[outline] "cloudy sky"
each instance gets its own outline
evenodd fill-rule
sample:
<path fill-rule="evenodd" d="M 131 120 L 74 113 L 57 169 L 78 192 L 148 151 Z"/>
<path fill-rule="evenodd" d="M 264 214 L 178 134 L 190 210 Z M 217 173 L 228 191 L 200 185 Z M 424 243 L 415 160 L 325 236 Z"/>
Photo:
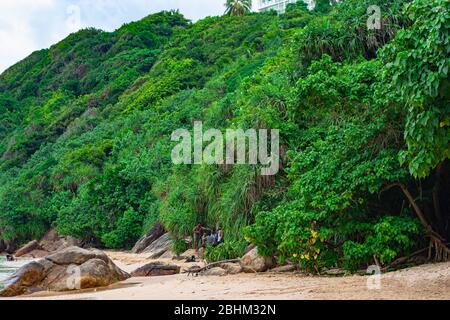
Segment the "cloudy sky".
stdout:
<path fill-rule="evenodd" d="M 214 15 L 221 15 L 224 11 L 223 0 L 0 0 L 0 73 L 9 67 L 27 56 L 35 50 L 46 48 L 61 40 L 71 33 L 86 27 L 95 27 L 107 31 L 111 31 L 116 29 L 126 22 L 137 20 L 151 13 L 163 10 L 178 9 L 188 18 L 195 21 L 204 17 Z"/>

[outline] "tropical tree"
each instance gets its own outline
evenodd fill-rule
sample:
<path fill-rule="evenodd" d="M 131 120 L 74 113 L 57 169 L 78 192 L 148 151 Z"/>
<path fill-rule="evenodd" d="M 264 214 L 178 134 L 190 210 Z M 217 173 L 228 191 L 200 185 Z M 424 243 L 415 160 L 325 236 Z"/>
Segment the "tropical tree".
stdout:
<path fill-rule="evenodd" d="M 337 1 L 323 0 L 316 0 L 315 3 L 314 11 L 320 13 L 324 14 L 328 13 L 331 9 L 331 4 L 332 2 L 333 4 Z"/>
<path fill-rule="evenodd" d="M 232 16 L 242 16 L 246 13 L 251 11 L 252 5 L 252 1 L 250 0 L 227 0 L 226 5 L 225 3 L 226 9 L 225 14 Z"/>
<path fill-rule="evenodd" d="M 404 14 L 413 20 L 412 26 L 405 30 L 401 30 L 394 41 L 383 49 L 383 53 L 386 64 L 386 75 L 391 85 L 390 89 L 403 99 L 407 113 L 407 121 L 404 135 L 408 149 L 402 153 L 402 161 L 408 164 L 412 175 L 419 178 L 424 178 L 444 161 L 450 158 L 449 138 L 450 134 L 450 109 L 449 104 L 450 98 L 449 89 L 450 85 L 449 74 L 450 62 L 448 58 L 450 54 L 449 37 L 448 33 L 450 18 L 448 12 L 450 5 L 448 1 L 442 0 L 416 0 L 405 6 Z"/>

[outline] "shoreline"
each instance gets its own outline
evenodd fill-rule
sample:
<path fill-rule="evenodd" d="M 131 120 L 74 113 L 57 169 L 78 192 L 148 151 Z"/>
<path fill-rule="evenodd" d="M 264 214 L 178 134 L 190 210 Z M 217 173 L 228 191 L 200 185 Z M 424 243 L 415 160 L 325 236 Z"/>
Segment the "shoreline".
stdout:
<path fill-rule="evenodd" d="M 242 274 L 222 276 L 207 276 L 189 277 L 184 274 L 169 276 L 141 278 L 131 278 L 123 282 L 115 284 L 109 287 L 62 293 L 48 292 L 41 292 L 30 295 L 13 298 L 13 300 L 206 300 L 347 300 L 425 300 L 429 299 L 450 300 L 450 262 L 424 265 L 382 274 L 380 278 L 380 289 L 368 289 L 367 282 L 373 283 L 373 277 L 356 275 L 339 277 L 323 276 L 310 276 L 292 273 L 276 273 Z M 118 266 L 128 272 L 138 267 L 155 260 L 146 259 L 145 255 L 133 254 L 121 252 L 106 252 Z M 183 266 L 184 262 L 176 262 Z M 158 260 L 167 262 L 170 260 Z"/>
<path fill-rule="evenodd" d="M 36 259 L 27 259 L 29 258 L 21 259 L 19 258 L 12 262 L 10 262 L 6 261 L 6 256 L 2 255 L 0 255 L 0 288 L 2 288 L 3 282 L 11 275 L 21 267 L 28 263 Z"/>

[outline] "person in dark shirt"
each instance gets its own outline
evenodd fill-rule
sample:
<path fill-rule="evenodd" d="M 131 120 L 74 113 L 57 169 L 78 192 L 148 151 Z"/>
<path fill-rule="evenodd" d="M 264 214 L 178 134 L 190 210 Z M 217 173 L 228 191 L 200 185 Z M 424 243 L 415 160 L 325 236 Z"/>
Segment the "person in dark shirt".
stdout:
<path fill-rule="evenodd" d="M 202 244 L 202 238 L 204 230 L 204 228 L 200 225 L 202 224 L 198 224 L 193 230 L 193 234 L 194 238 L 193 237 L 194 244 L 194 248 L 197 253 L 198 250 Z"/>

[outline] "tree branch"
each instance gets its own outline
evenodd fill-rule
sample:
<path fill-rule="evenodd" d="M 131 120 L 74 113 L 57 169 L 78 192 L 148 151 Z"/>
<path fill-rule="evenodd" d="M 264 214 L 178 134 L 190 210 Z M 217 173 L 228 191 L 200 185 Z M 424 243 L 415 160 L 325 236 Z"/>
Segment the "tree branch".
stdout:
<path fill-rule="evenodd" d="M 428 232 L 432 232 L 434 233 L 431 226 L 427 221 L 425 217 L 425 216 L 420 208 L 405 185 L 399 182 L 397 182 L 387 186 L 380 191 L 380 194 L 389 190 L 394 187 L 400 187 L 403 192 L 413 208 L 415 212 L 422 224 Z"/>

